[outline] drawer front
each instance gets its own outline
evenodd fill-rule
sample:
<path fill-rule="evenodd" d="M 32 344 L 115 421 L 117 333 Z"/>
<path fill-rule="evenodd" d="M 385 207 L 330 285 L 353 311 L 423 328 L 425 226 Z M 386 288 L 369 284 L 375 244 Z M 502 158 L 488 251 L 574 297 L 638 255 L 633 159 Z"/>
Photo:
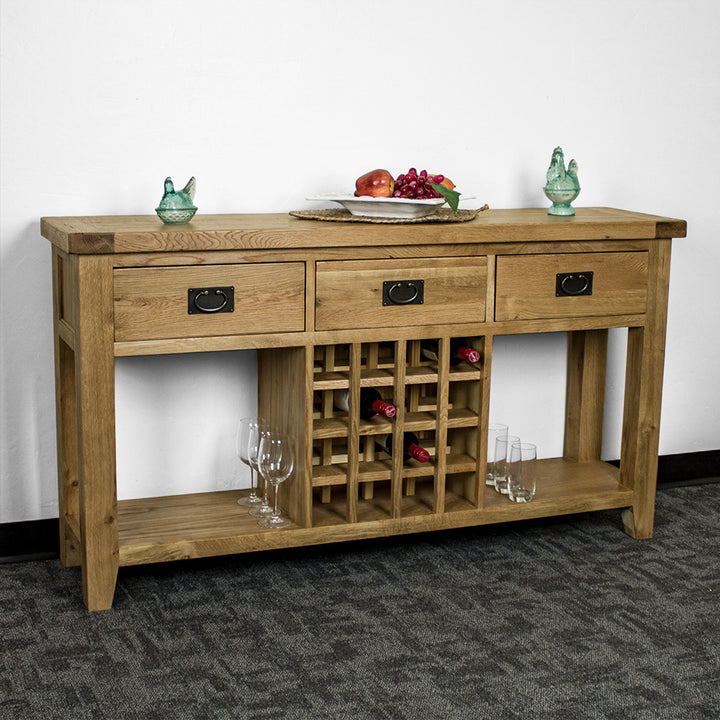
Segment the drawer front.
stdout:
<path fill-rule="evenodd" d="M 430 259 L 331 261 L 318 262 L 316 268 L 316 330 L 322 330 L 406 326 L 484 321 L 487 273 L 487 259 L 483 257 L 437 258 Z M 413 300 L 414 288 L 418 289 L 419 297 Z"/>
<path fill-rule="evenodd" d="M 305 280 L 304 263 L 259 263 L 255 264 L 138 268 L 116 269 L 114 275 L 115 340 L 120 341 L 304 331 L 304 312 Z M 229 312 L 203 312 L 189 303 L 189 290 L 198 288 L 218 288 L 233 288 L 233 310 Z"/>
<path fill-rule="evenodd" d="M 548 319 L 606 315 L 641 314 L 646 310 L 648 271 L 648 252 L 639 252 L 556 254 L 509 256 L 498 256 L 496 274 L 496 299 L 495 320 Z M 565 287 L 571 294 L 565 294 L 561 286 L 566 277 Z M 593 284 L 585 289 L 586 280 Z"/>

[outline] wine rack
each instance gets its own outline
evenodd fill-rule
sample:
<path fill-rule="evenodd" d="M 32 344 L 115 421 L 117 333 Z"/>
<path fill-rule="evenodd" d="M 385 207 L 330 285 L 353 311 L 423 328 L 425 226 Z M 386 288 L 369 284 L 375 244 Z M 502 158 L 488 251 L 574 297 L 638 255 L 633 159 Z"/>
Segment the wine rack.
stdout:
<path fill-rule="evenodd" d="M 480 493 L 479 477 L 483 476 L 480 424 L 485 390 L 483 386 L 484 337 L 466 339 L 466 344 L 479 351 L 479 362 L 450 362 L 450 339 L 440 337 L 440 356 L 435 360 L 423 356 L 421 339 L 315 346 L 312 379 L 312 459 L 313 525 L 331 522 L 358 522 L 364 519 L 399 518 L 420 513 L 442 513 L 451 508 L 476 507 Z M 358 410 L 361 388 L 374 387 L 384 400 L 396 406 L 397 414 L 391 419 L 376 415 L 369 419 L 362 419 Z M 426 463 L 404 456 L 402 439 L 405 433 L 412 433 L 430 456 Z M 350 391 L 348 411 L 338 409 L 334 400 L 337 391 Z M 392 455 L 377 441 L 392 433 Z"/>

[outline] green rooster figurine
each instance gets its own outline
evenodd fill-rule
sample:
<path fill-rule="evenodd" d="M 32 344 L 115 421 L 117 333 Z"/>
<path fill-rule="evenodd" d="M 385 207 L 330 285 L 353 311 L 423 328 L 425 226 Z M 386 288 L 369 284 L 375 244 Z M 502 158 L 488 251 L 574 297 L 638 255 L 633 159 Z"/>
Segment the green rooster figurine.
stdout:
<path fill-rule="evenodd" d="M 551 163 L 547 173 L 547 183 L 544 189 L 545 194 L 553 203 L 547 214 L 553 215 L 570 216 L 575 215 L 575 211 L 570 204 L 579 194 L 580 188 L 577 173 L 577 163 L 573 158 L 565 170 L 563 148 L 557 147 L 553 152 Z"/>
<path fill-rule="evenodd" d="M 169 224 L 186 223 L 195 215 L 197 208 L 194 204 L 194 198 L 196 186 L 196 181 L 195 177 L 191 177 L 184 188 L 176 193 L 172 179 L 169 177 L 165 179 L 164 188 L 164 194 L 156 210 L 156 212 L 162 221 Z"/>

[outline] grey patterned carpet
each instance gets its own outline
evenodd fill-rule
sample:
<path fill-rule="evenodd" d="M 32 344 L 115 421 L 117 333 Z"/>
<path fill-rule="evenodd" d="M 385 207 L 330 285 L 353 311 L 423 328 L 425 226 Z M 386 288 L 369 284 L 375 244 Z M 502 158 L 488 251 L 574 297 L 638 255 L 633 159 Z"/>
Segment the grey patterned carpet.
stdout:
<path fill-rule="evenodd" d="M 618 512 L 580 515 L 545 521 L 194 562 L 121 569 L 114 609 L 89 615 L 81 605 L 79 572 L 51 559 L 0 566 L 0 717 L 4 720 L 43 719 L 347 719 L 428 720 L 536 718 L 558 720 L 625 718 L 636 720 L 720 719 L 720 483 L 659 490 L 655 539 L 638 543 L 623 533 Z"/>

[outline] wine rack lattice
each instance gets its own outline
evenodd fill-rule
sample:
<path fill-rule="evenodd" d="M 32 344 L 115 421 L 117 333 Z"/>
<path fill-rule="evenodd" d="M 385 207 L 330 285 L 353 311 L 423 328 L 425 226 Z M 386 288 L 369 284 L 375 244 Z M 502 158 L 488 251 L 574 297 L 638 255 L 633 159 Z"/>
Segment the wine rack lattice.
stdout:
<path fill-rule="evenodd" d="M 411 514 L 446 512 L 455 507 L 475 507 L 479 494 L 480 420 L 483 403 L 483 338 L 464 339 L 464 344 L 478 351 L 481 359 L 473 363 L 456 357 L 449 337 L 429 340 L 338 344 L 315 347 L 312 383 L 312 452 L 313 522 L 357 522 L 365 519 L 396 518 Z M 394 406 L 397 412 L 392 418 L 364 413 L 368 394 Z M 425 463 L 408 455 L 404 450 L 406 436 L 430 455 Z M 434 343 L 435 355 L 427 349 Z"/>

